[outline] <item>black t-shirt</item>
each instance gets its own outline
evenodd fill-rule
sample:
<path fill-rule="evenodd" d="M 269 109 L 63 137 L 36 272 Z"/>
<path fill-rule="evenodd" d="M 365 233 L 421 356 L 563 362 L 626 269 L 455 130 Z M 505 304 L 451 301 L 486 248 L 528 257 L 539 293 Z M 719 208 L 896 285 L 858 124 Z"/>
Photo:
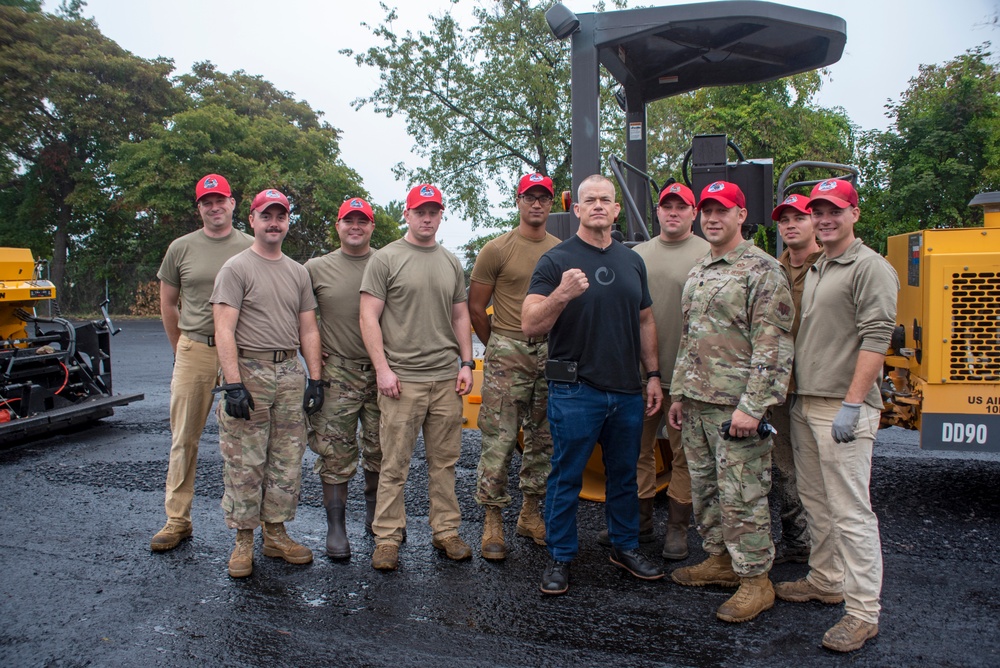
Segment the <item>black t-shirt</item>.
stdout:
<path fill-rule="evenodd" d="M 549 296 L 561 282 L 563 272 L 573 267 L 584 271 L 590 285 L 582 295 L 570 301 L 555 323 L 549 335 L 548 348 L 550 359 L 577 361 L 579 379 L 600 390 L 632 394 L 641 393 L 639 311 L 652 305 L 648 288 L 645 264 L 639 255 L 619 242 L 613 242 L 603 251 L 574 236 L 551 249 L 541 257 L 534 271 L 528 293 Z"/>

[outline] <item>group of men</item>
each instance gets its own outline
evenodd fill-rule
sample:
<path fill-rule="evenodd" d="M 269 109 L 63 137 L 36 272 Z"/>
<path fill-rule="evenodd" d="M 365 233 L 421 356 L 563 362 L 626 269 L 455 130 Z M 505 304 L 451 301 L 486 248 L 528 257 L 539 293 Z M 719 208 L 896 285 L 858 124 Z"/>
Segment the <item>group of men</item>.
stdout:
<path fill-rule="evenodd" d="M 461 450 L 462 398 L 473 388 L 472 329 L 486 346 L 479 425 L 483 439 L 474 500 L 485 509 L 480 555 L 494 561 L 507 557 L 502 509 L 511 503 L 507 473 L 520 436 L 523 447 L 519 478 L 523 500 L 515 530 L 550 551 L 540 591 L 562 595 L 578 548 L 576 514 L 583 473 L 595 445 L 600 442 L 606 476 L 606 531 L 599 535 L 614 564 L 642 580 L 662 579 L 665 571 L 636 548 L 654 539 L 655 444 L 664 428 L 670 446 L 667 532 L 661 554 L 672 561 L 688 557 L 687 534 L 692 514 L 709 559 L 670 574 L 681 585 L 739 587 L 716 613 L 722 621 L 745 622 L 773 606 L 774 600 L 846 602 L 846 615 L 822 639 L 828 648 L 850 652 L 878 633 L 881 556 L 877 522 L 868 497 L 872 448 L 881 407 L 877 383 L 894 321 L 897 280 L 889 264 L 854 237 L 858 195 L 847 180 L 824 180 L 809 196 L 791 195 L 773 211 L 786 251 L 777 262 L 741 236 L 747 205 L 738 186 L 720 180 L 704 188 L 699 199 L 683 184 L 670 184 L 659 194 L 659 236 L 630 250 L 611 235 L 619 211 L 613 183 L 598 174 L 582 181 L 573 207 L 580 223 L 576 235 L 562 242 L 545 231 L 555 192 L 548 176 L 528 173 L 517 184 L 519 224 L 482 248 L 467 293 L 459 260 L 435 241 L 445 210 L 441 191 L 428 183 L 412 188 L 405 203 L 406 236 L 375 252 L 370 246 L 375 214 L 363 198 L 348 199 L 338 213 L 339 250 L 301 265 L 280 253 L 291 209 L 277 190 L 264 190 L 251 203 L 252 238 L 232 228 L 235 203 L 226 179 L 214 174 L 199 180 L 195 197 L 204 227 L 172 243 L 160 268 L 162 320 L 176 355 L 171 390 L 172 443 L 166 490 L 167 523 L 151 542 L 153 551 L 169 550 L 191 534 L 191 507 L 198 442 L 216 391 L 225 393 L 218 410 L 225 476 L 224 519 L 238 533 L 228 572 L 240 578 L 252 573 L 254 528 L 263 524 L 263 554 L 299 564 L 312 561 L 312 551 L 288 537 L 283 524 L 295 517 L 305 445 L 316 451 L 328 526 L 325 552 L 334 559 L 351 557 L 345 517 L 348 482 L 363 464 L 366 529 L 374 535 L 373 569 L 395 570 L 407 531 L 403 493 L 418 434 L 423 433 L 433 546 L 455 561 L 473 554 L 461 536 L 454 470 Z M 783 529 L 779 558 L 809 562 L 808 577 L 772 586 L 768 573 L 776 558 L 769 519 L 773 450 Z M 704 239 L 692 233 L 699 212 Z"/>

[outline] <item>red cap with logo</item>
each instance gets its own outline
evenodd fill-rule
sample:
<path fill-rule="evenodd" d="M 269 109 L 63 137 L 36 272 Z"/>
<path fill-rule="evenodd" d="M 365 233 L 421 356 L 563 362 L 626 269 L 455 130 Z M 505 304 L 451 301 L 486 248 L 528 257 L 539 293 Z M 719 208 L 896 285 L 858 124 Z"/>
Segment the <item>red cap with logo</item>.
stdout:
<path fill-rule="evenodd" d="M 253 200 L 251 206 L 251 213 L 264 210 L 268 207 L 275 204 L 281 206 L 286 212 L 290 212 L 290 206 L 288 200 L 284 194 L 274 189 L 267 189 L 257 194 Z"/>
<path fill-rule="evenodd" d="M 411 210 L 417 208 L 426 203 L 434 203 L 444 209 L 443 201 L 441 191 L 436 187 L 430 184 L 421 184 L 412 188 L 409 192 L 406 201 L 406 209 Z"/>
<path fill-rule="evenodd" d="M 660 193 L 659 200 L 660 205 L 670 196 L 679 197 L 686 205 L 693 206 L 696 204 L 694 194 L 688 187 L 680 183 L 668 184 Z"/>
<path fill-rule="evenodd" d="M 745 197 L 741 189 L 736 184 L 723 181 L 717 181 L 710 184 L 703 189 L 701 193 L 701 197 L 698 206 L 699 210 L 704 207 L 707 201 L 713 200 L 720 203 L 727 208 L 739 207 L 740 208 L 746 208 Z"/>
<path fill-rule="evenodd" d="M 229 182 L 219 174 L 208 174 L 200 179 L 196 186 L 196 202 L 208 194 L 219 194 L 228 197 L 232 197 Z"/>
<path fill-rule="evenodd" d="M 810 210 L 811 202 L 810 198 L 803 195 L 795 194 L 791 194 L 782 201 L 773 211 L 771 217 L 773 221 L 778 221 L 783 211 L 788 208 L 792 208 L 804 214 L 811 214 Z"/>
<path fill-rule="evenodd" d="M 338 220 L 342 220 L 349 214 L 353 212 L 358 212 L 367 217 L 369 221 L 374 222 L 374 216 L 373 211 L 370 205 L 366 200 L 359 198 L 353 198 L 344 201 L 339 210 L 338 215 Z"/>
<path fill-rule="evenodd" d="M 810 194 L 813 204 L 818 201 L 827 201 L 833 204 L 839 208 L 850 208 L 857 207 L 858 203 L 858 195 L 855 189 L 851 183 L 842 179 L 829 179 L 816 184 L 813 188 Z"/>
<path fill-rule="evenodd" d="M 554 189 L 552 179 L 539 173 L 526 174 L 520 179 L 517 192 L 518 195 L 524 194 L 529 189 L 536 186 L 541 187 L 548 191 L 550 195 L 554 195 Z"/>

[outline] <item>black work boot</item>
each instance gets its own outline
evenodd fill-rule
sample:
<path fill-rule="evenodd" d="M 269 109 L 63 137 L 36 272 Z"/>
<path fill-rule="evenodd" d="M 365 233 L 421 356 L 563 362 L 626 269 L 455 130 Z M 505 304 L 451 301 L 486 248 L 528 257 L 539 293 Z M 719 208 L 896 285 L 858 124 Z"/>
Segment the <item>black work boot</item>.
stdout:
<path fill-rule="evenodd" d="M 663 578 L 665 574 L 662 568 L 651 561 L 637 550 L 627 550 L 612 546 L 610 556 L 610 562 L 625 570 L 637 578 L 647 580 L 655 580 Z"/>
<path fill-rule="evenodd" d="M 365 530 L 369 535 L 373 535 L 372 524 L 374 517 L 377 498 L 377 493 L 380 473 L 364 470 L 364 495 L 366 507 L 365 522 Z"/>
<path fill-rule="evenodd" d="M 348 492 L 348 483 L 342 483 L 334 484 L 323 482 L 323 501 L 326 512 L 328 529 L 327 528 L 326 551 L 327 555 L 334 559 L 348 559 L 351 555 L 351 550 L 346 531 L 345 517 Z"/>
<path fill-rule="evenodd" d="M 692 503 L 683 504 L 668 496 L 669 510 L 667 530 L 662 553 L 663 558 L 670 560 L 682 560 L 687 558 L 689 553 L 687 540 L 692 510 Z"/>

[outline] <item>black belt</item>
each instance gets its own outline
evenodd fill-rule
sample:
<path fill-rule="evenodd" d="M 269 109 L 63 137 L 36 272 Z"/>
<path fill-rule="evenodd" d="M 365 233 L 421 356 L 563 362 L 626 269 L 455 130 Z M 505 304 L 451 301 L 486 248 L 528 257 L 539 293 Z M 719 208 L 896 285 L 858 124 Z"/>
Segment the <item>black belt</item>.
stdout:
<path fill-rule="evenodd" d="M 238 352 L 239 357 L 258 360 L 269 361 L 276 363 L 280 363 L 297 356 L 298 351 L 294 349 L 288 350 L 249 351 L 250 350 L 239 349 Z"/>
<path fill-rule="evenodd" d="M 338 355 L 330 353 L 328 355 L 328 359 L 333 359 L 339 361 L 341 367 L 364 372 L 370 371 L 374 366 L 370 363 L 360 363 L 356 361 L 348 359 Z"/>
<path fill-rule="evenodd" d="M 216 345 L 214 336 L 207 336 L 192 332 L 182 332 L 186 337 L 193 341 L 213 347 Z"/>

